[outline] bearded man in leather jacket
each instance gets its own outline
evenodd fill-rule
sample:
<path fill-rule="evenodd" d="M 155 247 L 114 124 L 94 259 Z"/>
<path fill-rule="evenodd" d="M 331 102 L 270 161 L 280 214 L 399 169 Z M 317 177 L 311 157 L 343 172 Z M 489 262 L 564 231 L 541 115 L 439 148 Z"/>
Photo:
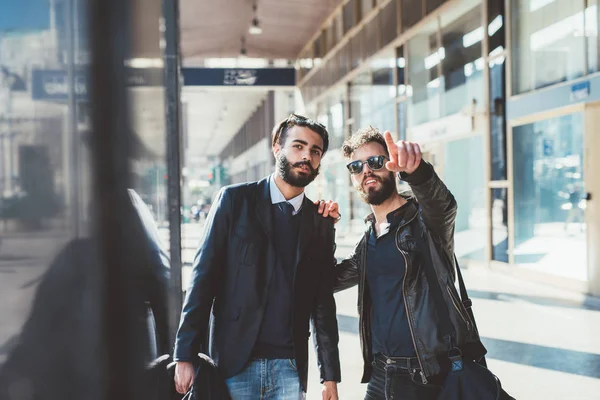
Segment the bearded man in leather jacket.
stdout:
<path fill-rule="evenodd" d="M 448 353 L 458 347 L 464 356 L 478 361 L 485 353 L 476 329 L 457 293 L 454 284 L 455 275 L 454 254 L 454 229 L 457 205 L 454 197 L 434 171 L 432 165 L 423 161 L 419 144 L 403 141 L 395 143 L 389 131 L 383 134 L 371 127 L 360 131 L 345 142 L 343 149 L 354 186 L 364 201 L 370 205 L 373 213 L 366 218 L 366 231 L 351 256 L 336 266 L 336 292 L 359 284 L 358 310 L 360 317 L 360 335 L 364 365 L 363 383 L 368 383 L 365 400 L 394 399 L 437 399 L 439 386 L 450 365 Z M 395 173 L 410 185 L 411 191 L 400 195 L 396 189 Z M 439 310 L 447 311 L 452 328 L 440 325 Z"/>

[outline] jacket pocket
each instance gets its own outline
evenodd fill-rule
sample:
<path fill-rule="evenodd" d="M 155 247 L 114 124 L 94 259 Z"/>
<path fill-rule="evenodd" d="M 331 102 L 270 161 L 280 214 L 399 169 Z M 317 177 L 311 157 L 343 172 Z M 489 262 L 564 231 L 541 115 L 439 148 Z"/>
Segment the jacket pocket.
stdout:
<path fill-rule="evenodd" d="M 234 249 L 233 259 L 234 259 L 241 264 L 248 265 L 253 265 L 257 263 L 259 243 L 256 241 L 245 238 L 240 237 L 235 233 L 233 239 L 235 244 Z"/>

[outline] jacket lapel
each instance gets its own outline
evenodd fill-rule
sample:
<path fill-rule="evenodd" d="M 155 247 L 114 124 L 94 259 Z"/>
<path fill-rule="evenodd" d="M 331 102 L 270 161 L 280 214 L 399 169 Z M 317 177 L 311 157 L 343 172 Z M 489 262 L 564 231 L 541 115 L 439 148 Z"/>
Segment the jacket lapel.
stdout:
<path fill-rule="evenodd" d="M 273 241 L 273 219 L 271 203 L 269 183 L 269 178 L 265 178 L 258 182 L 257 187 L 256 199 L 254 207 L 259 222 L 266 235 L 271 248 Z"/>

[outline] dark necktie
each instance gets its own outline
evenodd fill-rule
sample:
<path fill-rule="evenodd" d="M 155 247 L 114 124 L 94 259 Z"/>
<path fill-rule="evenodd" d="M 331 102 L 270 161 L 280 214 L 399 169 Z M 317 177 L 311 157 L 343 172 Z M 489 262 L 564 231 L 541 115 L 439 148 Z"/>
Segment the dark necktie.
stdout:
<path fill-rule="evenodd" d="M 278 203 L 278 205 L 280 209 L 287 218 L 291 218 L 293 215 L 294 211 L 294 207 L 288 202 L 280 202 L 282 203 Z"/>

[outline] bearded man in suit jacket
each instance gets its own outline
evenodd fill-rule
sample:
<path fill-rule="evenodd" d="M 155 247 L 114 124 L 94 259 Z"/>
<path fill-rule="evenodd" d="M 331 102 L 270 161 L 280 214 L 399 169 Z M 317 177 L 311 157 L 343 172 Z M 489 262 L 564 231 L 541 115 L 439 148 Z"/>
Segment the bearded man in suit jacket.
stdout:
<path fill-rule="evenodd" d="M 276 161 L 276 168 L 273 174 L 259 181 L 229 186 L 222 189 L 214 202 L 206 223 L 203 242 L 194 260 L 193 274 L 184 304 L 174 352 L 176 365 L 175 381 L 178 392 L 185 393 L 193 383 L 195 372 L 193 362 L 199 350 L 208 353 L 217 365 L 233 400 L 246 399 L 296 400 L 304 398 L 307 389 L 309 322 L 311 322 L 320 371 L 323 399 L 337 400 L 337 383 L 340 379 L 336 307 L 333 295 L 334 221 L 319 215 L 317 206 L 305 197 L 304 188 L 318 176 L 321 160 L 328 147 L 328 132 L 324 126 L 308 118 L 292 114 L 272 131 L 272 148 Z M 340 215 L 332 209 L 331 216 Z"/>

